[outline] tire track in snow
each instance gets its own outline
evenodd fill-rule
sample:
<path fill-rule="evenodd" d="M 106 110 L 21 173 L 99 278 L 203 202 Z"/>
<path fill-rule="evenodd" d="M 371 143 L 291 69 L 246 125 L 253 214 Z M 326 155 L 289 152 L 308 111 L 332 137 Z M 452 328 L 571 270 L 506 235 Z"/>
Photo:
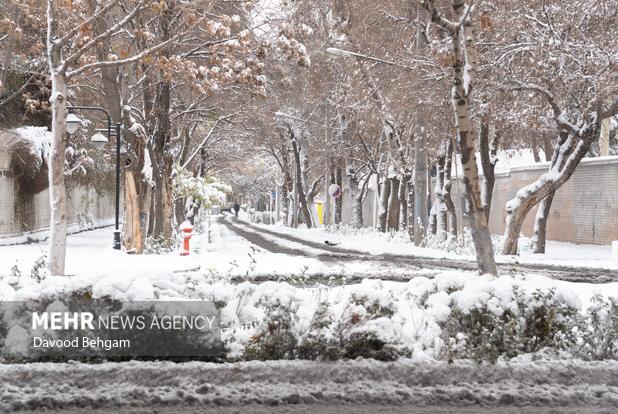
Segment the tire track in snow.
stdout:
<path fill-rule="evenodd" d="M 478 270 L 475 262 L 464 260 L 423 257 L 411 255 L 405 255 L 387 254 L 375 255 L 362 251 L 332 246 L 327 247 L 323 244 L 303 239 L 299 237 L 270 230 L 245 221 L 230 222 L 221 216 L 218 221 L 232 230 L 236 229 L 241 232 L 250 234 L 254 237 L 258 236 L 276 249 L 288 249 L 280 243 L 276 243 L 276 239 L 283 240 L 326 252 L 322 254 L 308 255 L 307 251 L 297 248 L 289 250 L 299 252 L 301 256 L 313 257 L 327 261 L 335 257 L 341 260 L 349 260 L 383 262 L 408 266 L 413 266 L 418 269 L 450 270 L 454 269 L 468 271 Z M 499 273 L 506 274 L 526 273 L 530 272 L 560 280 L 572 282 L 593 283 L 605 283 L 618 281 L 618 271 L 611 269 L 561 266 L 543 264 L 497 263 Z M 239 227 L 246 227 L 252 231 L 243 230 Z M 270 238 L 261 235 L 257 233 L 270 236 Z M 396 280 L 403 280 L 399 276 Z"/>
<path fill-rule="evenodd" d="M 284 410 L 274 412 L 289 412 L 299 405 L 315 407 L 314 413 L 332 413 L 320 407 L 354 405 L 361 407 L 359 414 L 373 412 L 362 408 L 363 403 L 374 407 L 394 405 L 404 407 L 459 407 L 493 409 L 485 412 L 506 413 L 518 407 L 526 412 L 582 412 L 610 413 L 618 409 L 618 363 L 614 361 L 585 362 L 574 360 L 526 360 L 483 364 L 462 360 L 450 364 L 444 361 L 405 360 L 390 362 L 363 360 L 327 362 L 309 361 L 289 361 L 247 362 L 219 364 L 199 362 L 178 363 L 168 362 L 138 362 L 88 364 L 72 362 L 0 365 L 0 387 L 3 391 L 0 406 L 1 412 L 56 410 L 61 413 L 70 408 L 77 412 L 90 412 L 89 408 L 125 413 L 141 408 L 149 408 L 158 413 L 173 408 L 170 412 L 207 412 L 222 407 L 237 407 L 238 412 L 246 412 L 243 407 L 265 408 L 278 406 Z"/>

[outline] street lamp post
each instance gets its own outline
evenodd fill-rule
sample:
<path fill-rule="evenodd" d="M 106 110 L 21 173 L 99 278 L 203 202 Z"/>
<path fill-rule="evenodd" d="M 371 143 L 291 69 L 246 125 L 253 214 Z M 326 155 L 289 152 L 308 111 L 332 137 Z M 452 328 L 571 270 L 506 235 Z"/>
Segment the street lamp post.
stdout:
<path fill-rule="evenodd" d="M 121 250 L 121 245 L 119 225 L 120 193 L 120 169 L 121 129 L 121 123 L 116 123 L 114 132 L 112 132 L 112 120 L 108 111 L 100 107 L 68 106 L 69 114 L 67 117 L 67 131 L 70 134 L 75 133 L 81 125 L 81 121 L 74 111 L 96 111 L 101 112 L 107 117 L 107 140 L 100 132 L 101 130 L 94 129 L 97 133 L 90 139 L 97 148 L 102 148 L 109 140 L 112 136 L 116 136 L 116 161 L 115 178 L 116 182 L 115 189 L 115 229 L 113 239 L 113 249 Z"/>

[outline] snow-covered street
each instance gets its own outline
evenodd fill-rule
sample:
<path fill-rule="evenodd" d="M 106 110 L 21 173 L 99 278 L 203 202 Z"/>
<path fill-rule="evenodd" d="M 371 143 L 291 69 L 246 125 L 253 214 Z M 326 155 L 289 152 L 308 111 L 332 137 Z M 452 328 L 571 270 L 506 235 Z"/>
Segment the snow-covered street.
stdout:
<path fill-rule="evenodd" d="M 281 225 L 271 226 L 254 224 L 245 219 L 236 219 L 229 216 L 218 217 L 217 222 L 225 225 L 228 229 L 268 251 L 272 253 L 286 252 L 290 255 L 312 257 L 328 262 L 346 261 L 350 264 L 361 262 L 381 262 L 385 266 L 391 265 L 391 272 L 436 269 L 442 270 L 446 269 L 475 270 L 473 251 L 466 254 L 458 254 L 434 248 L 423 248 L 412 245 L 406 235 L 369 232 L 354 234 L 345 234 L 328 232 L 323 229 L 290 229 Z M 588 245 L 582 246 L 549 242 L 548 254 L 526 254 L 516 257 L 498 256 L 497 261 L 502 274 L 527 273 L 543 274 L 557 279 L 583 282 L 600 283 L 618 280 L 618 261 L 612 258 L 611 247 L 607 246 Z M 376 277 L 385 277 L 376 273 Z"/>
<path fill-rule="evenodd" d="M 119 412 L 136 412 L 141 406 L 160 413 L 198 412 L 202 410 L 227 413 L 308 412 L 323 413 L 348 412 L 441 413 L 449 411 L 468 413 L 611 413 L 618 409 L 618 362 L 583 363 L 576 361 L 524 360 L 493 365 L 459 362 L 453 363 L 407 360 L 389 363 L 366 360 L 339 362 L 290 361 L 253 362 L 230 364 L 151 362 L 132 362 L 89 365 L 77 363 L 0 366 L 0 386 L 4 389 L 0 409 L 40 412 L 44 409 L 55 410 L 97 408 Z"/>

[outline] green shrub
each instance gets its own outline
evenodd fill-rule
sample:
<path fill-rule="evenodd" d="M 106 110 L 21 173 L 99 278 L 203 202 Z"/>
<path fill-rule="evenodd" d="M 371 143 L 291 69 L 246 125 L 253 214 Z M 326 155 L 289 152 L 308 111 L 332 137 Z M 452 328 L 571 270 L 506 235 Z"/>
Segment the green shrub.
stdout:
<path fill-rule="evenodd" d="M 298 350 L 298 358 L 312 360 L 319 359 L 336 360 L 342 357 L 341 343 L 332 336 L 332 327 L 334 320 L 327 302 L 321 302 L 318 307 L 313 317 L 307 333 L 302 338 Z"/>
<path fill-rule="evenodd" d="M 146 238 L 144 247 L 143 254 L 165 254 L 173 251 L 177 243 L 174 237 L 167 238 L 161 235 L 162 236 L 150 236 Z"/>
<path fill-rule="evenodd" d="M 292 331 L 292 320 L 294 313 L 289 306 L 283 306 L 278 303 L 267 307 L 265 319 L 260 326 L 257 332 L 251 339 L 244 352 L 244 359 L 249 360 L 266 360 L 295 359 L 296 355 L 297 340 Z"/>
<path fill-rule="evenodd" d="M 547 347 L 557 350 L 569 349 L 576 344 L 575 327 L 579 324 L 578 309 L 557 300 L 554 290 L 535 292 L 530 299 L 515 287 L 513 293 L 513 298 L 516 303 L 515 309 L 505 309 L 499 314 L 489 309 L 487 304 L 465 311 L 455 306 L 446 321 L 442 323 L 441 338 L 444 344 L 441 353 L 441 357 L 450 361 L 457 358 L 469 358 L 477 360 L 494 362 L 500 357 L 511 358 L 523 353 L 535 352 Z"/>
<path fill-rule="evenodd" d="M 400 355 L 398 351 L 393 346 L 388 344 L 383 340 L 379 338 L 375 332 L 367 331 L 358 331 L 350 334 L 344 341 L 343 354 L 344 358 L 350 359 L 354 359 L 358 357 L 371 358 L 382 361 L 392 361 L 397 359 Z"/>
<path fill-rule="evenodd" d="M 578 342 L 579 346 L 576 351 L 576 355 L 581 358 L 586 359 L 600 360 L 607 359 L 618 359 L 618 302 L 615 298 L 607 299 L 598 294 L 592 297 L 590 306 L 581 321 L 577 330 L 581 336 Z"/>

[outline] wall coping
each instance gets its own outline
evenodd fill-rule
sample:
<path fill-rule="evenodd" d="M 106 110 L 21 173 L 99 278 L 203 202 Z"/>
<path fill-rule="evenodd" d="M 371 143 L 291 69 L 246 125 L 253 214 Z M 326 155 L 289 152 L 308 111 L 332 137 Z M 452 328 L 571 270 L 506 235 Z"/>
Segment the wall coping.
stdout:
<path fill-rule="evenodd" d="M 529 171 L 534 171 L 541 170 L 546 171 L 551 163 L 549 162 L 542 162 L 524 166 L 518 166 L 512 167 L 507 171 L 503 171 L 495 174 L 496 177 L 503 176 L 501 177 L 512 175 L 510 174 L 514 172 Z M 578 167 L 586 165 L 605 165 L 618 164 L 618 156 L 604 156 L 600 157 L 587 157 L 582 159 Z"/>

